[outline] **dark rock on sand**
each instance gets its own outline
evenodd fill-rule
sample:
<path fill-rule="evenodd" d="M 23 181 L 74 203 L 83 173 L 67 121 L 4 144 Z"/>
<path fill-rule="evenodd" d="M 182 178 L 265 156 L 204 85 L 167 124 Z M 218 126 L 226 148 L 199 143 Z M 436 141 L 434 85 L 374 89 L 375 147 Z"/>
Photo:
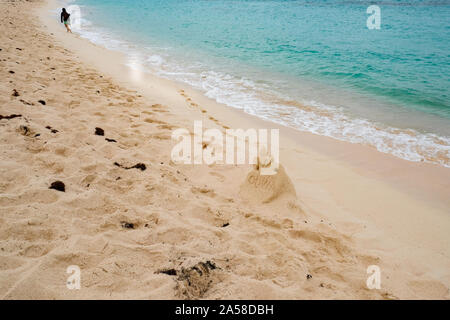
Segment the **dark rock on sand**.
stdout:
<path fill-rule="evenodd" d="M 229 226 L 229 223 L 226 223 L 222 225 L 222 227 L 226 227 Z"/>
<path fill-rule="evenodd" d="M 131 167 L 130 167 L 126 169 L 130 169 L 134 168 L 139 169 L 143 171 L 147 170 L 146 169 L 146 165 L 142 163 L 139 163 L 135 165 Z"/>
<path fill-rule="evenodd" d="M 96 127 L 95 130 L 95 135 L 104 136 L 104 130 L 102 128 Z"/>
<path fill-rule="evenodd" d="M 16 97 L 20 96 L 19 92 L 15 89 L 13 89 L 13 91 L 12 96 Z"/>
<path fill-rule="evenodd" d="M 167 274 L 167 275 L 171 276 L 175 276 L 177 275 L 177 271 L 174 269 L 165 269 L 157 271 L 157 273 Z"/>
<path fill-rule="evenodd" d="M 46 102 L 43 100 L 38 100 L 39 103 L 43 105 L 46 105 Z"/>
<path fill-rule="evenodd" d="M 65 184 L 61 181 L 56 181 L 54 182 L 53 182 L 49 188 L 50 189 L 54 189 L 58 191 L 65 192 Z"/>
<path fill-rule="evenodd" d="M 134 168 L 139 169 L 143 171 L 147 170 L 146 169 L 146 165 L 142 163 L 139 163 L 135 165 L 130 167 L 126 167 L 122 165 L 117 162 L 114 162 L 114 165 L 127 170 L 129 169 L 133 169 Z"/>
<path fill-rule="evenodd" d="M 135 227 L 133 223 L 129 223 L 129 222 L 122 221 L 121 224 L 123 228 L 130 229 L 134 229 Z"/>
<path fill-rule="evenodd" d="M 12 114 L 8 116 L 4 116 L 0 115 L 0 120 L 5 119 L 7 120 L 19 117 L 22 117 L 22 115 L 18 114 Z"/>
<path fill-rule="evenodd" d="M 58 133 L 59 131 L 55 129 L 54 129 L 50 126 L 46 126 L 46 129 L 48 129 L 53 133 Z"/>
<path fill-rule="evenodd" d="M 306 277 L 308 280 L 312 278 L 312 275 L 311 274 L 307 274 Z"/>
<path fill-rule="evenodd" d="M 113 139 L 105 138 L 105 140 L 109 142 L 113 142 L 116 143 L 117 141 Z"/>
<path fill-rule="evenodd" d="M 9 72 L 10 74 L 14 74 L 15 72 L 11 70 Z"/>

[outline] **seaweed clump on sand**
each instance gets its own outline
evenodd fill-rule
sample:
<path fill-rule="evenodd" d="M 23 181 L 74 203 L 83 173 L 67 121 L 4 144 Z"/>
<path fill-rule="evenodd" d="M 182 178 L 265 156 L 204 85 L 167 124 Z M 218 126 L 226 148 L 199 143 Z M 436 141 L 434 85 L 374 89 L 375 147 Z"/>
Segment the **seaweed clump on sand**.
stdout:
<path fill-rule="evenodd" d="M 213 261 L 209 261 L 204 262 L 200 262 L 193 266 L 186 269 L 184 268 L 180 271 L 176 273 L 178 274 L 177 281 L 177 288 L 178 294 L 188 299 L 195 299 L 202 298 L 218 279 L 217 276 L 212 272 L 218 268 Z"/>
<path fill-rule="evenodd" d="M 165 269 L 159 270 L 155 273 L 170 275 L 168 276 L 176 276 L 177 274 L 177 270 L 176 270 L 172 268 L 173 269 Z"/>
<path fill-rule="evenodd" d="M 13 114 L 6 116 L 0 115 L 0 120 L 4 119 L 8 120 L 19 117 L 22 117 L 22 115 L 18 114 Z"/>
<path fill-rule="evenodd" d="M 102 128 L 96 127 L 95 130 L 95 135 L 104 136 L 104 130 Z"/>
<path fill-rule="evenodd" d="M 140 169 L 141 171 L 145 171 L 146 169 L 146 165 L 143 163 L 138 163 L 132 166 L 128 167 L 126 167 L 122 165 L 117 162 L 114 162 L 114 166 L 115 165 L 119 167 L 127 170 L 132 169 Z"/>

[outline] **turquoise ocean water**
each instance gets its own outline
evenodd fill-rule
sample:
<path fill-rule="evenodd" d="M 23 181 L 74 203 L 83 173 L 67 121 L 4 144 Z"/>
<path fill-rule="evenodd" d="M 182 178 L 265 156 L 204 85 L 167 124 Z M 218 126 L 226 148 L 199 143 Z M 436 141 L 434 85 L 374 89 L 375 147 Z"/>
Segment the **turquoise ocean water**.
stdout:
<path fill-rule="evenodd" d="M 356 143 L 368 144 L 379 150 L 408 160 L 433 162 L 450 167 L 450 1 L 422 1 L 384 0 L 377 1 L 313 0 L 147 0 L 76 0 L 64 6 L 77 5 L 81 8 L 82 25 L 78 32 L 95 43 L 127 53 L 130 66 L 142 68 L 167 78 L 183 82 L 203 91 L 208 97 L 251 114 L 297 129 Z M 381 29 L 369 30 L 365 24 L 369 15 L 366 10 L 373 3 L 381 8 Z"/>

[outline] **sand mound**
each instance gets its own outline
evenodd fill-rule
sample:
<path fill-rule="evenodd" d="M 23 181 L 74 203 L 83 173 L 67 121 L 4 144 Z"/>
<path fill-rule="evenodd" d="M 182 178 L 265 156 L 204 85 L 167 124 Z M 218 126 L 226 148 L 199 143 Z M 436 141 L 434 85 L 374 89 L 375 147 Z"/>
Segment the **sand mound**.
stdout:
<path fill-rule="evenodd" d="M 270 166 L 270 161 L 266 158 L 262 161 L 258 157 L 258 164 L 254 166 L 253 170 L 249 173 L 240 188 L 240 195 L 251 202 L 262 203 L 269 203 L 281 197 L 285 198 L 285 197 L 297 199 L 295 189 L 283 166 L 279 165 L 274 175 L 265 175 L 261 174 L 261 170 Z"/>

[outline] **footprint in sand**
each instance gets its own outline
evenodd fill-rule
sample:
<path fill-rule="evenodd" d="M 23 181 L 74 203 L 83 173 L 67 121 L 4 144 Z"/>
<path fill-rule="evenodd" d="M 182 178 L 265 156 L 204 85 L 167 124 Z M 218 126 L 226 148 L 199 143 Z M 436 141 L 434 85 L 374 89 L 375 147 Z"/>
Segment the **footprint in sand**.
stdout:
<path fill-rule="evenodd" d="M 155 104 L 151 106 L 151 107 L 154 112 L 162 113 L 166 113 L 169 111 L 165 110 L 168 108 L 167 107 L 160 104 Z"/>
<path fill-rule="evenodd" d="M 220 182 L 224 182 L 225 181 L 225 177 L 221 174 L 216 172 L 209 172 L 209 174 L 216 177 Z"/>
<path fill-rule="evenodd" d="M 168 133 L 162 132 L 157 132 L 159 133 L 154 133 L 149 135 L 150 138 L 160 140 L 171 140 L 171 135 L 166 134 Z"/>
<path fill-rule="evenodd" d="M 147 118 L 143 120 L 145 121 L 144 122 L 150 123 L 154 124 L 152 123 L 159 124 L 167 124 L 166 122 L 159 120 L 151 118 Z"/>
<path fill-rule="evenodd" d="M 191 190 L 192 193 L 197 194 L 201 194 L 206 195 L 210 197 L 215 197 L 216 194 L 213 189 L 210 189 L 206 187 L 192 187 Z"/>
<path fill-rule="evenodd" d="M 177 127 L 175 126 L 174 126 L 167 124 L 163 124 L 156 126 L 159 128 L 157 129 L 168 130 L 173 130 Z"/>
<path fill-rule="evenodd" d="M 29 246 L 22 250 L 19 254 L 26 257 L 33 258 L 37 258 L 45 255 L 50 251 L 50 247 L 46 244 L 40 244 L 38 245 L 34 244 Z"/>

